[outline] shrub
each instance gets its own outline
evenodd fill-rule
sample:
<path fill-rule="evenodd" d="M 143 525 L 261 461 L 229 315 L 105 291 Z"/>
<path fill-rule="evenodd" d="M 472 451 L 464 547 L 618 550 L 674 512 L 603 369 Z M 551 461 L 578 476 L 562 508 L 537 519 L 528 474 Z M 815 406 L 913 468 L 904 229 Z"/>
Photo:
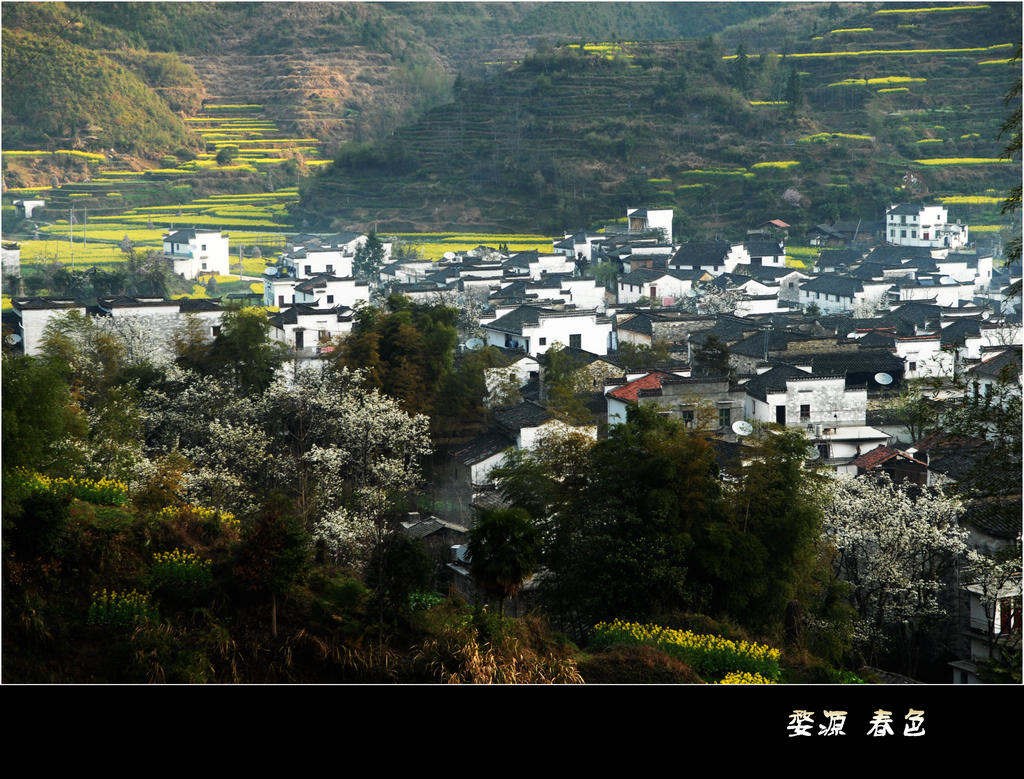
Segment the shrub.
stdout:
<path fill-rule="evenodd" d="M 150 574 L 151 585 L 155 588 L 166 585 L 181 586 L 189 586 L 206 584 L 212 580 L 212 561 L 200 558 L 197 554 L 180 549 L 169 552 L 160 552 L 155 554 Z"/>
<path fill-rule="evenodd" d="M 129 593 L 103 589 L 93 593 L 88 616 L 88 624 L 95 626 L 131 627 L 149 621 L 157 621 L 159 617 L 158 609 L 150 602 L 149 593 L 140 593 L 133 589 Z"/>
<path fill-rule="evenodd" d="M 697 673 L 680 660 L 651 646 L 639 645 L 616 645 L 579 663 L 579 671 L 585 682 L 592 684 L 703 684 L 704 682 Z"/>

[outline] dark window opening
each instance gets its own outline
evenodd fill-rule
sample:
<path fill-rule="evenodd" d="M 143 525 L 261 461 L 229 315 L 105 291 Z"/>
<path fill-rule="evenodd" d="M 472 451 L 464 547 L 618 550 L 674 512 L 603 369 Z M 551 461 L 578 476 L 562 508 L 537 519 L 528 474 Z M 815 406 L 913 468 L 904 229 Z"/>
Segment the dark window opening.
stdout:
<path fill-rule="evenodd" d="M 776 406 L 776 423 L 783 425 L 787 424 L 786 423 L 786 409 L 785 405 Z"/>
<path fill-rule="evenodd" d="M 574 348 L 581 349 L 581 334 L 570 334 L 569 339 L 569 347 Z"/>
<path fill-rule="evenodd" d="M 810 419 L 810 404 L 802 404 L 800 407 L 800 421 L 804 422 Z"/>
<path fill-rule="evenodd" d="M 731 424 L 731 408 L 723 408 L 718 410 L 719 420 L 719 428 L 728 428 Z"/>

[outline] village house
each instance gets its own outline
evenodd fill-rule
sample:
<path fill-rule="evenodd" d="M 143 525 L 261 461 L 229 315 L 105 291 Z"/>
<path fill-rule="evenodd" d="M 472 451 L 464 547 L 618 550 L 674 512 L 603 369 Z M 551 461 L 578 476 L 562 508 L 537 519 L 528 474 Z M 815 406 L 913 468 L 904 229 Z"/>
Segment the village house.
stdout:
<path fill-rule="evenodd" d="M 270 334 L 273 339 L 293 349 L 296 358 L 314 359 L 331 350 L 329 342 L 351 332 L 355 313 L 352 309 L 343 306 L 327 309 L 299 303 L 288 307 L 270 317 L 271 329 Z"/>
<path fill-rule="evenodd" d="M 946 208 L 939 205 L 925 205 L 904 204 L 890 206 L 886 212 L 886 241 L 890 244 L 906 246 L 920 246 L 938 248 L 955 249 L 965 246 L 968 242 L 968 228 L 963 225 L 949 223 Z"/>
<path fill-rule="evenodd" d="M 743 244 L 733 244 L 723 241 L 695 241 L 682 244 L 669 260 L 668 267 L 673 270 L 703 270 L 715 276 L 725 272 L 733 272 L 737 265 L 750 265 L 750 256 Z"/>
<path fill-rule="evenodd" d="M 677 418 L 689 429 L 711 432 L 727 432 L 733 423 L 744 418 L 745 391 L 733 385 L 727 377 L 693 377 L 662 371 L 653 371 L 638 378 L 620 383 L 606 383 L 607 416 L 609 428 L 624 423 L 627 418 L 628 408 L 633 405 L 650 405 L 659 408 L 659 413 Z"/>
<path fill-rule="evenodd" d="M 614 336 L 611 320 L 592 311 L 561 311 L 529 305 L 520 305 L 516 309 L 492 319 L 481 319 L 480 323 L 487 344 L 505 348 L 519 349 L 534 357 L 545 352 L 556 342 L 602 355 L 615 347 Z"/>
<path fill-rule="evenodd" d="M 196 279 L 202 274 L 228 275 L 230 271 L 229 242 L 228 236 L 213 230 L 200 230 L 193 228 L 174 231 L 163 236 L 163 255 L 170 264 L 173 272 L 187 279 Z"/>

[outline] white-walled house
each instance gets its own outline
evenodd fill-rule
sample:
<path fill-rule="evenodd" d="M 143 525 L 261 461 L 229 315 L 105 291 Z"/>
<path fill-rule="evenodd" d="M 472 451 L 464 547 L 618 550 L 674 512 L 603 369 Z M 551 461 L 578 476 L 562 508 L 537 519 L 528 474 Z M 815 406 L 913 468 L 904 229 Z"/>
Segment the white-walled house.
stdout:
<path fill-rule="evenodd" d="M 746 385 L 747 398 L 745 414 L 747 419 L 796 427 L 813 428 L 817 425 L 832 427 L 865 425 L 867 405 L 867 388 L 847 389 L 845 376 L 816 375 L 788 366 L 778 366 L 749 380 Z"/>
<path fill-rule="evenodd" d="M 857 305 L 882 302 L 892 285 L 891 281 L 878 282 L 866 281 L 836 274 L 822 274 L 799 285 L 799 304 L 805 308 L 811 305 L 816 305 L 821 313 L 826 314 L 852 311 Z"/>
<path fill-rule="evenodd" d="M 947 377 L 953 375 L 954 361 L 953 354 L 942 349 L 940 334 L 902 337 L 895 337 L 895 355 L 905 360 L 905 379 L 913 379 Z"/>
<path fill-rule="evenodd" d="M 294 288 L 294 304 L 306 304 L 325 309 L 334 309 L 340 306 L 353 309 L 357 301 L 370 301 L 370 290 L 368 282 L 361 282 L 352 277 L 341 278 L 324 274 L 310 279 L 298 282 Z"/>
<path fill-rule="evenodd" d="M 42 337 L 46 327 L 52 318 L 73 310 L 85 315 L 85 306 L 77 304 L 70 298 L 15 297 L 11 300 L 12 307 L 20 319 L 20 330 L 17 334 L 21 336 L 23 352 L 29 356 L 37 356 L 40 352 Z"/>
<path fill-rule="evenodd" d="M 886 213 L 886 242 L 895 245 L 955 249 L 965 246 L 968 242 L 968 228 L 964 225 L 948 223 L 947 208 L 939 205 L 922 205 L 902 204 L 890 206 Z"/>
<path fill-rule="evenodd" d="M 668 268 L 675 270 L 704 270 L 716 276 L 726 272 L 733 272 L 738 264 L 750 265 L 750 256 L 743 244 L 733 244 L 723 241 L 693 241 L 682 244 L 668 261 Z"/>
<path fill-rule="evenodd" d="M 173 272 L 187 279 L 197 279 L 201 273 L 215 273 L 219 275 L 228 275 L 230 271 L 229 244 L 228 236 L 214 230 L 200 230 L 192 228 L 179 230 L 163 235 L 163 255 L 170 261 Z"/>
<path fill-rule="evenodd" d="M 704 271 L 672 271 L 639 269 L 620 277 L 618 281 L 618 304 L 623 305 L 634 303 L 643 298 L 666 305 L 671 305 L 679 298 L 691 295 L 694 282 L 706 276 Z"/>
<path fill-rule="evenodd" d="M 13 298 L 12 307 L 21 320 L 18 334 L 22 336 L 24 354 L 34 356 L 40 354 L 42 338 L 47 324 L 56 316 L 75 310 L 84 315 L 133 320 L 133 325 L 149 336 L 165 358 L 171 356 L 171 339 L 188 316 L 201 322 L 204 337 L 211 340 L 219 331 L 222 309 L 218 299 L 182 298 L 171 300 L 155 297 L 108 296 L 99 298 L 95 306 L 77 305 L 72 299 L 50 298 Z"/>
<path fill-rule="evenodd" d="M 614 346 L 614 334 L 611 320 L 593 311 L 558 311 L 530 305 L 520 305 L 508 313 L 493 319 L 481 319 L 480 323 L 487 344 L 503 348 L 519 349 L 534 357 L 545 352 L 555 343 L 577 348 L 600 355 L 606 355 Z"/>
<path fill-rule="evenodd" d="M 330 310 L 297 303 L 270 317 L 271 327 L 270 334 L 272 338 L 295 350 L 299 357 L 312 358 L 320 355 L 322 344 L 351 332 L 354 318 L 354 311 L 342 305 Z"/>
<path fill-rule="evenodd" d="M 627 208 L 628 232 L 633 233 L 642 233 L 657 230 L 664 230 L 665 241 L 671 244 L 673 240 L 673 209 Z"/>

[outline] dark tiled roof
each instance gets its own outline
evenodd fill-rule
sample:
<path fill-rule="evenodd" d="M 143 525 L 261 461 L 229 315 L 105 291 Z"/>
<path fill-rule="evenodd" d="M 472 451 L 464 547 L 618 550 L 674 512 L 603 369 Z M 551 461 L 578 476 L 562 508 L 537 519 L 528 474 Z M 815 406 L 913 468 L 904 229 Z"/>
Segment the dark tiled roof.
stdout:
<path fill-rule="evenodd" d="M 735 343 L 729 347 L 729 351 L 734 354 L 752 357 L 764 357 L 766 352 L 781 351 L 786 349 L 791 341 L 800 341 L 807 340 L 807 336 L 773 329 L 755 333 Z"/>
<path fill-rule="evenodd" d="M 453 453 L 454 457 L 467 466 L 481 462 L 497 454 L 515 446 L 515 442 L 504 434 L 494 431 L 488 431 L 474 438 L 470 442 Z"/>
<path fill-rule="evenodd" d="M 481 322 L 481 326 L 498 331 L 522 335 L 523 324 L 536 325 L 539 321 L 540 314 L 552 312 L 552 310 L 535 306 L 523 305 L 516 309 L 490 322 Z"/>
<path fill-rule="evenodd" d="M 785 254 L 784 246 L 780 243 L 775 241 L 756 240 L 746 241 L 744 245 L 751 257 L 777 256 Z"/>
<path fill-rule="evenodd" d="M 786 364 L 779 364 L 769 370 L 750 379 L 743 387 L 747 394 L 765 402 L 768 392 L 784 392 L 786 388 L 786 380 L 792 378 L 809 378 L 809 373 Z"/>
<path fill-rule="evenodd" d="M 190 312 L 213 311 L 221 311 L 220 298 L 213 299 L 205 298 L 181 298 L 176 301 L 179 306 L 179 311 L 183 313 Z"/>
<path fill-rule="evenodd" d="M 837 295 L 841 297 L 853 298 L 856 293 L 863 292 L 863 283 L 859 280 L 834 274 L 822 274 L 816 278 L 803 282 L 800 287 L 803 290 Z"/>
<path fill-rule="evenodd" d="M 708 242 L 690 242 L 682 244 L 672 258 L 669 264 L 673 266 L 708 266 L 723 265 L 726 257 L 731 249 L 731 244 L 723 241 L 712 241 Z"/>
<path fill-rule="evenodd" d="M 964 343 L 967 338 L 974 336 L 980 336 L 980 332 L 981 324 L 980 320 L 971 318 L 963 318 L 955 321 L 941 330 L 941 344 L 944 346 L 950 346 Z"/>
<path fill-rule="evenodd" d="M 971 371 L 976 374 L 998 378 L 1006 372 L 1020 373 L 1022 362 L 1022 347 L 1018 345 L 1012 345 L 1002 352 L 975 366 Z"/>
<path fill-rule="evenodd" d="M 853 351 L 809 354 L 800 356 L 801 363 L 809 359 L 814 375 L 841 375 L 845 374 L 886 372 L 892 374 L 902 374 L 904 370 L 904 361 L 885 349 L 866 348 Z"/>
<path fill-rule="evenodd" d="M 495 422 L 504 429 L 510 432 L 517 432 L 525 428 L 537 427 L 554 418 L 554 415 L 545 408 L 537 403 L 530 401 L 526 401 L 514 407 L 495 410 L 494 415 Z"/>

